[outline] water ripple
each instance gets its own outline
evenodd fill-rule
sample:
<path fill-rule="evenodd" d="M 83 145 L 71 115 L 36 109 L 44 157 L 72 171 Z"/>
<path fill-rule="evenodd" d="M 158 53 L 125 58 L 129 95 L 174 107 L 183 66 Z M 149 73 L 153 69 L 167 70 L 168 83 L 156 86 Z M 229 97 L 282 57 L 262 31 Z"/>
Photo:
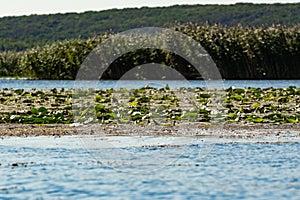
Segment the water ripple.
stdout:
<path fill-rule="evenodd" d="M 299 179 L 300 175 L 299 144 L 216 144 L 208 155 L 204 158 L 199 158 L 197 145 L 190 145 L 185 147 L 189 155 L 178 154 L 178 158 L 175 163 L 170 163 L 150 173 L 131 173 L 127 170 L 119 170 L 100 163 L 81 148 L 42 148 L 10 146 L 0 146 L 1 157 L 0 176 L 0 199 L 97 199 L 101 198 L 106 199 L 110 198 L 117 199 L 144 199 L 157 198 L 171 199 L 175 198 L 184 199 L 298 199 L 300 195 L 300 188 Z M 142 152 L 145 156 L 155 149 L 149 148 L 139 148 L 135 147 L 134 152 Z M 128 168 L 137 169 L 142 166 L 134 165 L 134 160 L 132 165 L 118 166 L 120 168 Z M 26 165 L 12 166 L 11 163 L 29 163 Z M 156 160 L 152 156 L 147 159 Z M 180 148 L 173 148 L 174 152 Z"/>

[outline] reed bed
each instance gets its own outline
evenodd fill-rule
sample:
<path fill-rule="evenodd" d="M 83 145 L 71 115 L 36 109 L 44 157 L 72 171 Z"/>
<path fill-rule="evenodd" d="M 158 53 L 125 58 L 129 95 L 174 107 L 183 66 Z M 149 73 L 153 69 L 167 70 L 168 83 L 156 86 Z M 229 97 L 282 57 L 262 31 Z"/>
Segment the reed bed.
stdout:
<path fill-rule="evenodd" d="M 202 45 L 211 56 L 217 65 L 223 78 L 228 79 L 300 79 L 300 26 L 296 25 L 291 27 L 281 25 L 254 27 L 245 27 L 241 26 L 229 27 L 218 25 L 208 25 L 200 26 L 191 24 L 177 25 L 170 28 L 176 31 L 179 31 L 191 37 Z M 43 46 L 33 48 L 22 53 L 10 52 L 0 52 L 0 76 L 24 76 L 36 79 L 75 79 L 80 66 L 88 54 L 99 44 L 114 34 L 105 34 L 86 40 L 81 39 L 61 41 Z M 188 70 L 190 63 L 186 62 L 178 55 L 158 49 L 142 49 L 134 52 L 130 52 L 117 59 L 111 66 L 112 72 L 106 74 L 105 79 L 116 79 L 120 78 L 124 70 L 128 70 L 135 66 L 147 63 L 159 63 L 173 67 L 182 73 L 188 71 L 187 78 L 192 79 L 197 79 L 193 72 Z"/>

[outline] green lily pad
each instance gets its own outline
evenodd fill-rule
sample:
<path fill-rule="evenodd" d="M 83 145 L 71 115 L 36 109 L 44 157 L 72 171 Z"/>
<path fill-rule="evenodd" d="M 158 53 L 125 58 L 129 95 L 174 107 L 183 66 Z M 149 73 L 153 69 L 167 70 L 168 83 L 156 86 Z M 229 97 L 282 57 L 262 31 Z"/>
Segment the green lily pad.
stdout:
<path fill-rule="evenodd" d="M 264 117 L 267 119 L 275 120 L 282 119 L 283 119 L 283 118 L 282 114 L 278 113 L 274 113 L 270 114 Z"/>
<path fill-rule="evenodd" d="M 96 102 L 100 102 L 102 100 L 102 96 L 100 95 L 96 95 L 95 100 Z"/>
<path fill-rule="evenodd" d="M 244 97 L 238 94 L 236 94 L 236 96 L 235 94 L 233 98 L 238 101 L 241 101 L 243 98 Z"/>
<path fill-rule="evenodd" d="M 297 123 L 298 121 L 298 119 L 293 117 L 285 117 L 285 122 L 290 123 Z"/>
<path fill-rule="evenodd" d="M 200 109 L 199 112 L 201 114 L 208 114 L 210 112 L 204 109 Z"/>
<path fill-rule="evenodd" d="M 15 92 L 15 94 L 20 95 L 24 92 L 24 89 L 17 89 L 13 92 Z"/>
<path fill-rule="evenodd" d="M 35 115 L 39 114 L 39 113 L 38 109 L 34 108 L 33 108 L 30 110 L 31 114 Z"/>
<path fill-rule="evenodd" d="M 148 97 L 142 96 L 144 97 L 139 98 L 139 101 L 142 103 L 146 103 L 150 102 L 150 98 Z"/>
<path fill-rule="evenodd" d="M 248 118 L 247 119 L 252 122 L 256 123 L 260 123 L 264 121 L 264 119 L 260 117 L 252 116 L 248 116 Z"/>
<path fill-rule="evenodd" d="M 139 114 L 137 114 L 131 117 L 133 121 L 141 120 L 143 116 Z"/>
<path fill-rule="evenodd" d="M 40 107 L 39 109 L 38 107 L 38 112 L 46 113 L 48 110 L 44 107 Z"/>
<path fill-rule="evenodd" d="M 255 109 L 258 109 L 260 107 L 260 103 L 255 103 L 251 106 Z"/>
<path fill-rule="evenodd" d="M 99 104 L 95 106 L 95 111 L 97 112 L 104 113 L 108 111 L 105 107 L 104 105 L 100 104 Z"/>
<path fill-rule="evenodd" d="M 238 117 L 236 113 L 232 113 L 228 115 L 227 118 L 230 119 L 236 119 Z"/>
<path fill-rule="evenodd" d="M 212 95 L 208 94 L 202 93 L 204 94 L 200 94 L 199 97 L 204 98 L 210 98 L 211 96 Z"/>
<path fill-rule="evenodd" d="M 234 90 L 235 93 L 240 94 L 245 93 L 245 90 L 241 88 L 238 88 Z"/>
<path fill-rule="evenodd" d="M 23 103 L 33 103 L 33 100 L 29 99 L 25 99 L 24 101 L 23 99 Z"/>

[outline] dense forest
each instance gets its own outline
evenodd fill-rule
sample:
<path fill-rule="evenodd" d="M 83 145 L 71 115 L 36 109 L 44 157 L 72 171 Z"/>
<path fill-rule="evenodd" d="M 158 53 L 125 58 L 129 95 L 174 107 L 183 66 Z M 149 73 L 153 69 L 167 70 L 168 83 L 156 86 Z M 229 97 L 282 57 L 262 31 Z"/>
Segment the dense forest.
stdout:
<path fill-rule="evenodd" d="M 11 50 L 22 51 L 26 49 L 60 40 L 71 39 L 79 39 L 77 38 L 87 39 L 106 32 L 118 32 L 134 28 L 155 26 L 158 27 L 170 27 L 177 23 L 183 24 L 189 22 L 196 23 L 200 25 L 210 24 L 208 25 L 219 24 L 229 26 L 236 26 L 238 25 L 258 27 L 262 25 L 267 26 L 278 24 L 289 26 L 293 26 L 300 23 L 300 3 L 290 4 L 261 4 L 239 3 L 232 5 L 177 5 L 169 7 L 163 7 L 151 8 L 145 7 L 139 8 L 117 9 L 95 12 L 75 13 L 44 15 L 37 15 L 14 17 L 6 17 L 0 18 L 0 51 Z"/>

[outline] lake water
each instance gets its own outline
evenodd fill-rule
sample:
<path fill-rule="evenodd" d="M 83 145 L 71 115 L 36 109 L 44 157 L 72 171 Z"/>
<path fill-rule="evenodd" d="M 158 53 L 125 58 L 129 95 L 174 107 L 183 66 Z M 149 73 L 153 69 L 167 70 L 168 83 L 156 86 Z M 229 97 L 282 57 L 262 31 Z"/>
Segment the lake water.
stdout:
<path fill-rule="evenodd" d="M 180 138 L 183 143 L 177 146 L 178 138 L 162 137 L 148 138 L 120 137 L 102 138 L 93 138 L 89 142 L 77 136 L 68 136 L 59 138 L 52 137 L 6 138 L 0 140 L 0 200 L 13 199 L 231 199 L 300 199 L 300 143 L 296 141 L 278 144 L 259 144 L 252 141 L 237 142 L 233 140 L 217 140 L 211 143 L 193 137 L 191 141 Z M 202 81 L 193 81 L 189 82 L 179 81 L 164 82 L 152 81 L 110 81 L 77 83 L 73 81 L 40 81 L 0 79 L 0 88 L 75 88 L 79 86 L 98 88 L 114 88 L 118 87 L 131 88 L 143 87 L 148 84 L 153 87 L 163 87 L 167 84 L 171 87 L 189 86 L 194 87 L 207 87 L 206 83 Z M 226 88 L 231 86 L 240 87 L 256 87 L 265 88 L 270 87 L 281 88 L 291 86 L 300 87 L 300 80 L 240 81 L 225 81 L 216 85 Z M 93 148 L 93 141 L 109 141 L 110 146 Z M 155 147 L 158 143 L 163 144 L 171 141 L 172 145 L 167 148 Z"/>
<path fill-rule="evenodd" d="M 117 199 L 246 199 L 300 199 L 300 143 L 274 144 L 259 144 L 245 141 L 241 142 L 231 142 L 217 141 L 205 155 L 200 156 L 199 151 L 201 144 L 188 144 L 177 147 L 168 147 L 176 158 L 170 162 L 170 154 L 160 152 L 160 158 L 164 158 L 166 162 L 157 162 L 153 152 L 162 150 L 154 147 L 144 148 L 127 143 L 125 138 L 118 140 L 125 144 L 102 150 L 103 154 L 109 153 L 110 160 L 96 159 L 95 155 L 88 149 L 84 147 L 83 140 L 75 136 L 68 136 L 59 138 L 49 137 L 19 138 L 3 138 L 0 143 L 1 160 L 0 173 L 0 199 Z M 123 162 L 114 154 L 115 150 L 130 152 L 148 158 L 149 162 L 144 165 L 136 161 L 136 157 L 124 158 Z M 17 163 L 26 163 L 18 166 L 13 166 Z"/>
<path fill-rule="evenodd" d="M 210 87 L 210 82 L 200 81 L 155 81 L 151 80 L 135 81 L 123 81 L 125 80 L 117 81 L 84 81 L 84 82 L 69 80 L 31 80 L 21 79 L 17 80 L 11 79 L 0 79 L 0 89 L 7 88 L 12 88 L 17 89 L 22 88 L 26 89 L 37 88 L 77 88 L 80 86 L 87 88 L 98 88 L 103 89 L 124 87 L 122 88 L 138 88 L 143 87 L 147 85 L 154 87 L 165 87 L 167 83 L 171 88 L 178 88 L 183 86 L 190 87 Z M 217 81 L 214 86 L 223 88 L 227 88 L 232 86 L 239 87 L 248 87 L 269 88 L 267 87 L 282 88 L 293 86 L 300 87 L 300 80 L 226 80 L 222 81 Z"/>

